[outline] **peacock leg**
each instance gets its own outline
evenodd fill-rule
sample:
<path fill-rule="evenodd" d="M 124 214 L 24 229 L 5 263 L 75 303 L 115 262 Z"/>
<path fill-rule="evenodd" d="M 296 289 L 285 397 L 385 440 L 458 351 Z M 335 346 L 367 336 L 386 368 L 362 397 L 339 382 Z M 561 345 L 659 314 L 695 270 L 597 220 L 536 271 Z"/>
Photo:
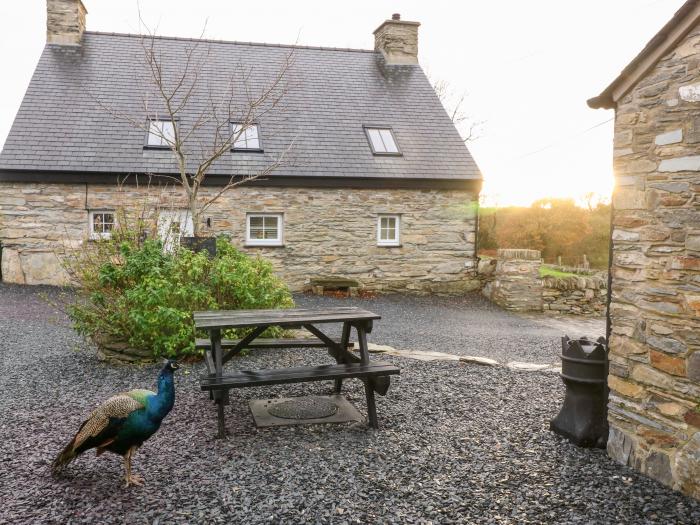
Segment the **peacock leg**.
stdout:
<path fill-rule="evenodd" d="M 135 453 L 138 447 L 131 447 L 127 452 L 124 457 L 125 461 L 125 488 L 131 485 L 136 485 L 140 486 L 144 484 L 144 478 L 131 473 L 131 462 L 133 454 Z"/>

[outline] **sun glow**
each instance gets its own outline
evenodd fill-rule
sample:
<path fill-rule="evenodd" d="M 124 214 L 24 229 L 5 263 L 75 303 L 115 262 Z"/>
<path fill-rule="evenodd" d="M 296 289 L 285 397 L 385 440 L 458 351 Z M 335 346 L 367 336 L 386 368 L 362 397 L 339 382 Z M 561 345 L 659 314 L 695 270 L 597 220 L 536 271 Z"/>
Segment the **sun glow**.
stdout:
<path fill-rule="evenodd" d="M 500 206 L 528 206 L 534 201 L 544 198 L 573 198 L 579 203 L 587 203 L 594 194 L 596 201 L 607 202 L 611 196 L 614 184 L 612 165 L 612 121 L 583 136 L 568 140 L 528 152 L 506 156 L 500 156 L 490 151 L 493 144 L 477 141 L 469 146 L 484 176 L 484 183 L 482 191 L 482 201 L 485 205 Z"/>

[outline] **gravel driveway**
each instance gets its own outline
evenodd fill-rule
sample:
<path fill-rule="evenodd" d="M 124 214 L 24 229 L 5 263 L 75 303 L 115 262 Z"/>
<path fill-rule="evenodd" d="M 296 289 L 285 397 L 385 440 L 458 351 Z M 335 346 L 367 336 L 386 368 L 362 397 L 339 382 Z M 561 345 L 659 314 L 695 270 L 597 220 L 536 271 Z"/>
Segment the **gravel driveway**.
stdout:
<path fill-rule="evenodd" d="M 300 295 L 295 298 L 297 305 L 307 307 L 318 307 L 345 304 L 361 307 L 382 315 L 382 319 L 376 323 L 370 338 L 371 342 L 390 345 L 403 350 L 436 351 L 461 355 L 471 355 L 495 359 L 503 363 L 510 361 L 530 362 L 544 364 L 560 364 L 561 336 L 567 334 L 576 338 L 584 335 L 595 338 L 605 335 L 605 319 L 561 317 L 553 319 L 544 315 L 534 314 L 519 316 L 502 310 L 479 294 L 471 294 L 463 298 L 433 297 L 405 297 L 396 295 L 380 296 L 369 299 L 356 298 L 340 300 L 324 296 Z"/>
<path fill-rule="evenodd" d="M 0 523 L 602 523 L 700 523 L 700 504 L 610 461 L 602 450 L 580 450 L 548 431 L 548 422 L 557 412 L 564 391 L 557 374 L 515 371 L 451 362 L 422 362 L 386 356 L 403 369 L 387 396 L 377 398 L 381 430 L 372 433 L 362 425 L 295 427 L 256 430 L 247 409 L 247 399 L 328 392 L 329 385 L 314 383 L 232 391 L 227 423 L 232 435 L 227 441 L 215 440 L 215 411 L 195 382 L 202 365 L 184 365 L 176 377 L 177 405 L 156 435 L 135 455 L 134 470 L 146 477 L 146 487 L 123 489 L 121 457 L 88 454 L 76 461 L 59 481 L 49 477 L 48 464 L 93 407 L 113 393 L 136 387 L 152 387 L 159 367 L 115 368 L 100 363 L 63 319 L 39 298 L 40 288 L 0 286 Z M 437 299 L 382 298 L 362 303 L 384 315 L 369 340 L 395 346 L 523 360 L 551 360 L 556 353 L 558 330 L 543 328 L 538 322 L 505 314 L 474 297 L 460 301 Z M 240 359 L 240 365 L 256 367 L 327 363 L 325 352 L 316 350 L 256 351 Z M 345 395 L 363 411 L 364 397 L 359 381 L 350 381 Z M 302 297 L 298 303 L 308 305 L 331 299 Z"/>

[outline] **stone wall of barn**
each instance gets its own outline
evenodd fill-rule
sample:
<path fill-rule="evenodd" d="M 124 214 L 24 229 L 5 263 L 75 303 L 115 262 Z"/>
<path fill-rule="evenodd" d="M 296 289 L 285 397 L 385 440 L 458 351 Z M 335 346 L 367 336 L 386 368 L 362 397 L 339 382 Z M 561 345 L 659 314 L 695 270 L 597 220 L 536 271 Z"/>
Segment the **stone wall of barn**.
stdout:
<path fill-rule="evenodd" d="M 612 336 L 610 342 L 610 386 L 609 419 L 611 427 L 608 450 L 611 457 L 687 494 L 700 497 L 700 38 L 700 28 L 696 28 L 670 53 L 617 105 L 614 151 L 616 184 L 613 200 L 614 205 L 612 315 Z"/>
<path fill-rule="evenodd" d="M 294 290 L 302 290 L 312 277 L 341 276 L 358 280 L 365 289 L 383 292 L 436 293 L 455 294 L 479 288 L 479 282 L 475 275 L 475 195 L 466 191 L 391 189 L 383 190 L 279 188 L 250 186 L 239 188 L 225 195 L 202 216 L 202 234 L 207 235 L 229 234 L 233 243 L 250 254 L 259 254 L 271 260 L 277 271 Z M 174 189 L 169 191 L 128 186 L 120 189 L 109 185 L 0 183 L 0 239 L 3 243 L 2 272 L 4 281 L 31 284 L 63 284 L 68 278 L 57 256 L 64 248 L 79 249 L 88 236 L 88 210 L 124 207 L 132 216 L 146 210 L 187 207 L 181 195 Z M 284 247 L 245 247 L 246 214 L 250 212 L 276 212 L 284 214 Z M 397 247 L 377 246 L 377 214 L 401 214 L 401 245 Z M 203 197 L 210 195 L 213 189 L 205 188 Z"/>

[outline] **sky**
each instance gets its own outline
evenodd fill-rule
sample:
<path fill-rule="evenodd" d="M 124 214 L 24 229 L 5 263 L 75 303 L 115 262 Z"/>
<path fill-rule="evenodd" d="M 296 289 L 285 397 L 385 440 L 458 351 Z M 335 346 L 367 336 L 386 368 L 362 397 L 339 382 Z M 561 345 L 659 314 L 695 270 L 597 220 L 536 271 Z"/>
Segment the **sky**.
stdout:
<path fill-rule="evenodd" d="M 612 155 L 613 111 L 588 109 L 586 100 L 600 93 L 681 6 L 684 0 L 466 0 L 355 0 L 351 2 L 315 0 L 235 2 L 230 0 L 104 0 L 83 0 L 88 12 L 88 30 L 135 33 L 139 31 L 138 5 L 144 21 L 161 35 L 198 37 L 205 27 L 205 37 L 217 39 L 372 49 L 374 28 L 397 11 L 404 20 L 419 21 L 419 62 L 432 79 L 446 82 L 457 99 L 465 93 L 464 112 L 480 124 L 477 139 L 467 144 L 484 176 L 485 203 L 495 205 L 529 205 L 536 199 L 548 197 L 582 198 L 590 192 L 608 197 L 612 189 Z M 0 71 L 6 72 L 0 86 L 0 144 L 4 142 L 45 42 L 45 0 L 26 0 L 22 2 L 0 1 Z"/>

